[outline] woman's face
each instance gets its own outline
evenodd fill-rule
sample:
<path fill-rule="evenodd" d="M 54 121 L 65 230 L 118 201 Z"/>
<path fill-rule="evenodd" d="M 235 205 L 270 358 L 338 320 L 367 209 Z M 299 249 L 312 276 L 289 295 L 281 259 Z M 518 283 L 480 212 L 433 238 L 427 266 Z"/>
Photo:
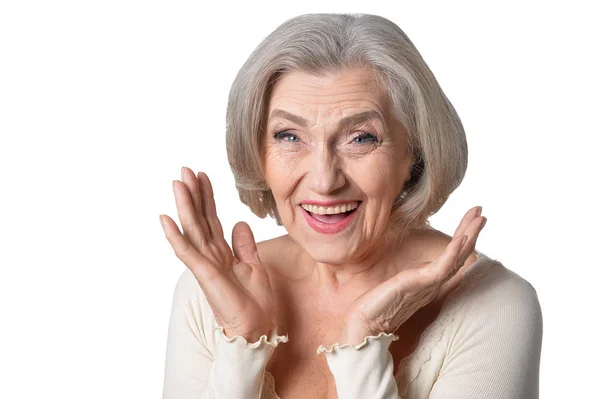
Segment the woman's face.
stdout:
<path fill-rule="evenodd" d="M 263 141 L 265 169 L 267 182 L 273 194 L 282 223 L 291 237 L 316 261 L 331 264 L 342 264 L 361 260 L 374 250 L 388 231 L 388 223 L 392 206 L 409 176 L 409 170 L 412 160 L 407 152 L 405 131 L 400 122 L 393 117 L 386 95 L 376 84 L 372 70 L 366 69 L 348 69 L 324 75 L 315 75 L 298 71 L 287 72 L 277 80 L 272 89 L 267 112 L 267 127 Z"/>

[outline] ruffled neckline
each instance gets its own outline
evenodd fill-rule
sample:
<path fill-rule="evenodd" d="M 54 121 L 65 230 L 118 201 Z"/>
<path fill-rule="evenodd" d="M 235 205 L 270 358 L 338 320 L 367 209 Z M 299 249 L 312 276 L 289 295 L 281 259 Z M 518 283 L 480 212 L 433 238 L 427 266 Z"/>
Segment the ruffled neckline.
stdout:
<path fill-rule="evenodd" d="M 395 378 L 399 391 L 400 397 L 405 397 L 409 387 L 418 377 L 422 368 L 431 358 L 432 349 L 440 342 L 447 327 L 452 324 L 458 311 L 462 308 L 468 296 L 458 294 L 471 291 L 480 279 L 489 273 L 490 267 L 482 267 L 481 265 L 492 263 L 497 264 L 498 262 L 490 258 L 484 253 L 474 250 L 477 258 L 465 272 L 457 288 L 448 294 L 443 303 L 437 318 L 424 330 L 420 337 L 417 349 L 400 361 Z M 275 399 L 282 399 L 276 394 L 274 377 L 265 369 L 263 392 Z"/>

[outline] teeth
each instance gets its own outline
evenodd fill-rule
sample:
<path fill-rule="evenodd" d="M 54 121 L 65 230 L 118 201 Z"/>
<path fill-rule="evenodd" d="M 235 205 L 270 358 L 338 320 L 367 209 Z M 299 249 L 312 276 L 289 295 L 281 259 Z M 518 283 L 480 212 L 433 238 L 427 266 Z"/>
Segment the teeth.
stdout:
<path fill-rule="evenodd" d="M 327 215 L 343 213 L 356 209 L 358 206 L 358 202 L 350 202 L 350 203 L 334 206 L 336 207 L 325 207 L 307 204 L 301 204 L 302 208 L 309 212 L 321 215 Z"/>

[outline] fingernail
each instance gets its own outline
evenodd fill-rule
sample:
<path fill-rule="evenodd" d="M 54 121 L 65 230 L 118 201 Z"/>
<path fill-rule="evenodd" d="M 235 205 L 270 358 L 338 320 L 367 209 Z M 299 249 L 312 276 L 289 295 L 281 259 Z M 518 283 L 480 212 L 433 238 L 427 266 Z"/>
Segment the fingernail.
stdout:
<path fill-rule="evenodd" d="M 482 229 L 485 225 L 487 221 L 487 218 L 484 217 L 484 220 L 481 226 Z"/>
<path fill-rule="evenodd" d="M 477 211 L 476 213 L 476 217 L 479 217 L 481 215 L 482 211 L 482 206 L 479 206 Z"/>
<path fill-rule="evenodd" d="M 177 180 L 175 180 L 171 183 L 173 184 L 173 189 L 177 191 L 177 192 L 181 192 L 183 191 L 181 187 L 177 184 L 176 185 Z"/>
<path fill-rule="evenodd" d="M 165 226 L 166 223 L 162 215 L 159 215 L 159 219 L 162 226 Z"/>

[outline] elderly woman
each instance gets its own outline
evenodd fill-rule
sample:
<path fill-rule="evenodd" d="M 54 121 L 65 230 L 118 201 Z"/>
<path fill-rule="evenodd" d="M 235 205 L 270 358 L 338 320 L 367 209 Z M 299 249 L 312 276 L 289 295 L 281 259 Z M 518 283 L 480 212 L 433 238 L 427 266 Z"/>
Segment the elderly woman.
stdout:
<path fill-rule="evenodd" d="M 542 319 L 536 292 L 527 281 L 474 248 L 486 220 L 479 205 L 467 211 L 452 238 L 430 227 L 427 218 L 436 212 L 462 181 L 467 165 L 467 145 L 461 121 L 416 48 L 400 28 L 384 18 L 370 15 L 302 15 L 285 22 L 262 42 L 240 70 L 230 92 L 227 116 L 227 151 L 241 200 L 260 218 L 270 214 L 289 234 L 256 244 L 248 224 L 239 223 L 233 228 L 231 249 L 225 241 L 208 176 L 183 168 L 181 181 L 172 182 L 183 234 L 171 217 L 160 215 L 165 235 L 177 256 L 187 267 L 176 286 L 169 328 L 164 398 L 182 399 L 203 398 L 400 398 L 537 398 Z"/>

